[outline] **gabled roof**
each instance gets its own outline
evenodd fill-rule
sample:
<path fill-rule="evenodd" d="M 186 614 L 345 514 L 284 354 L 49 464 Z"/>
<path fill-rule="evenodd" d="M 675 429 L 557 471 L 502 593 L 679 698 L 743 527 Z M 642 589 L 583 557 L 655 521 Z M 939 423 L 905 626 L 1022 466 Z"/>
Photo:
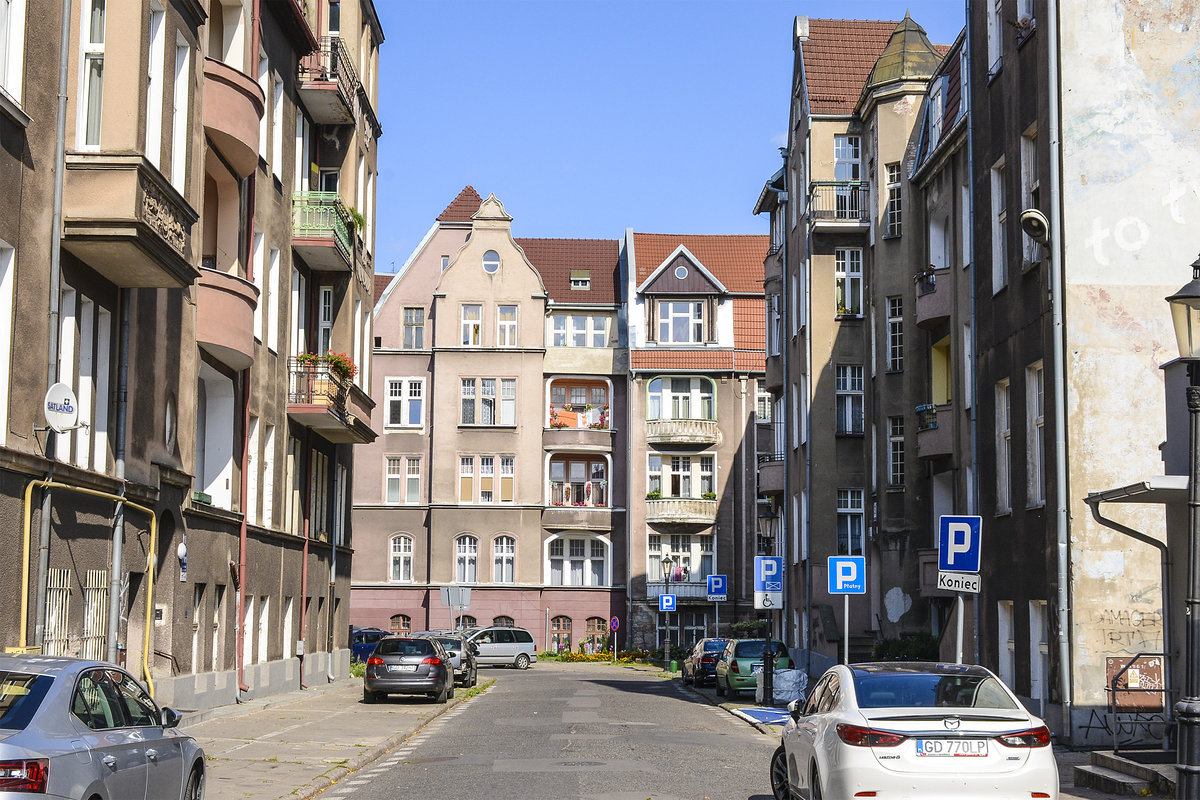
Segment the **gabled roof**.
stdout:
<path fill-rule="evenodd" d="M 617 286 L 619 266 L 619 240 L 596 239 L 515 238 L 515 243 L 524 250 L 526 257 L 540 273 L 550 299 L 555 303 L 568 304 L 594 304 L 613 305 L 617 303 Z M 589 289 L 571 289 L 571 273 L 586 270 L 590 284 Z"/>
<path fill-rule="evenodd" d="M 459 222 L 470 223 L 474 214 L 478 211 L 483 199 L 472 186 L 468 184 L 435 220 L 439 222 Z"/>
<path fill-rule="evenodd" d="M 387 288 L 395 277 L 395 274 L 382 274 L 376 273 L 374 276 L 374 303 L 378 303 Z"/>
<path fill-rule="evenodd" d="M 853 112 L 877 62 L 900 22 L 896 21 L 809 19 L 809 38 L 801 43 L 801 48 L 810 109 L 813 114 L 849 115 Z"/>
<path fill-rule="evenodd" d="M 633 285 L 641 285 L 682 245 L 714 277 L 731 293 L 759 294 L 763 293 L 764 263 L 770 244 L 768 235 L 741 235 L 655 234 L 634 232 L 633 236 L 636 271 Z"/>

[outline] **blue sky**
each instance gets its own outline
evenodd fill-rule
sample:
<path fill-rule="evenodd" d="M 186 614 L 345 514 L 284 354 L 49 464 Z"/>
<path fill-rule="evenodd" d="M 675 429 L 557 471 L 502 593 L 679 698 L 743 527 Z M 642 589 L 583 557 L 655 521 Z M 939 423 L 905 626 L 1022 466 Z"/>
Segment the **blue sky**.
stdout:
<path fill-rule="evenodd" d="M 781 164 L 778 148 L 785 143 L 792 61 L 791 34 L 793 16 L 899 20 L 908 9 L 936 43 L 951 43 L 963 26 L 965 3 L 958 0 L 894 2 L 782 2 L 778 0 L 374 0 L 387 37 L 380 54 L 379 115 L 385 134 L 380 141 L 375 264 L 378 272 L 398 270 L 440 212 L 466 184 L 497 195 L 512 217 L 515 236 L 617 239 L 627 227 L 661 233 L 766 233 L 767 222 L 750 214 L 763 183 Z"/>

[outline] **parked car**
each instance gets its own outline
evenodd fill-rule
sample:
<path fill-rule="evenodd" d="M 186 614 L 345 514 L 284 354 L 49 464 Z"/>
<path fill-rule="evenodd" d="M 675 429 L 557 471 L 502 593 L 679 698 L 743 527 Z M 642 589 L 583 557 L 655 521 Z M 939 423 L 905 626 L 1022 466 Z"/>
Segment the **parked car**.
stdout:
<path fill-rule="evenodd" d="M 389 635 L 388 631 L 376 628 L 352 628 L 350 635 L 351 661 L 366 661 L 379 641 Z"/>
<path fill-rule="evenodd" d="M 729 641 L 723 638 L 705 638 L 698 640 L 688 655 L 684 658 L 681 668 L 683 682 L 697 684 L 715 677 L 715 670 L 717 661 Z"/>
<path fill-rule="evenodd" d="M 477 683 L 477 677 L 476 646 L 468 642 L 460 634 L 454 633 L 433 632 L 421 632 L 415 635 L 435 638 L 440 642 L 450 658 L 453 669 L 456 684 L 465 688 L 474 687 Z"/>
<path fill-rule="evenodd" d="M 762 670 L 766 639 L 734 639 L 728 641 L 725 648 L 715 666 L 714 673 L 716 692 L 719 696 L 724 696 L 728 693 L 755 689 L 757 681 L 756 674 Z M 789 669 L 793 667 L 786 645 L 778 640 L 773 640 L 772 645 L 775 669 Z"/>
<path fill-rule="evenodd" d="M 202 800 L 206 773 L 204 752 L 194 739 L 176 729 L 182 716 L 172 708 L 159 708 L 147 692 L 127 671 L 108 663 L 69 658 L 21 655 L 0 657 L 0 797 L 145 798 L 152 800 Z"/>
<path fill-rule="evenodd" d="M 806 700 L 789 703 L 790 717 L 771 762 L 773 796 L 780 800 L 877 796 L 932 797 L 1031 797 L 1058 800 L 1059 776 L 1045 722 L 1027 712 L 1013 693 L 991 672 L 980 666 L 908 662 L 884 662 L 834 666 L 820 678 Z"/>
<path fill-rule="evenodd" d="M 519 669 L 526 669 L 537 660 L 536 647 L 531 633 L 526 629 L 515 627 L 487 627 L 466 629 L 463 634 L 467 640 L 478 647 L 476 658 L 478 664 L 513 666 Z"/>
<path fill-rule="evenodd" d="M 389 694 L 427 694 L 435 703 L 444 703 L 454 695 L 453 671 L 448 654 L 436 638 L 407 636 L 387 636 L 380 640 L 368 659 L 364 679 L 364 703 L 373 703 Z"/>

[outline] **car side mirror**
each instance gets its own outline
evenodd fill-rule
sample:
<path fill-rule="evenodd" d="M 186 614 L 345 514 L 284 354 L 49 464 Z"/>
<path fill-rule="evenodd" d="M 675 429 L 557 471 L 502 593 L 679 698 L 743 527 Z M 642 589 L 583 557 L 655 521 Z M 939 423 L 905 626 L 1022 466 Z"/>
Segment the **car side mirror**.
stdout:
<path fill-rule="evenodd" d="M 181 713 L 173 708 L 169 707 L 165 707 L 161 709 L 161 720 L 163 729 L 170 729 L 178 726 L 182 717 Z"/>
<path fill-rule="evenodd" d="M 803 714 L 803 702 L 800 698 L 789 702 L 787 707 L 789 714 L 793 721 L 798 721 Z"/>

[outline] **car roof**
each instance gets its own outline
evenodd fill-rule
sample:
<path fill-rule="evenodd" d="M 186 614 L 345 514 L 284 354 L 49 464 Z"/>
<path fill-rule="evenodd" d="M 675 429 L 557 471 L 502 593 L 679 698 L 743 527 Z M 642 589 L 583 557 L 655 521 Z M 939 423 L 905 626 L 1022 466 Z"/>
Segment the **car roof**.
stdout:
<path fill-rule="evenodd" d="M 940 674 L 949 675 L 968 675 L 982 677 L 990 677 L 992 673 L 982 666 L 939 662 L 867 662 L 848 665 L 853 676 L 898 673 Z"/>
<path fill-rule="evenodd" d="M 57 656 L 48 656 L 37 654 L 18 654 L 16 655 L 0 655 L 0 670 L 21 672 L 54 676 L 76 674 L 91 666 L 111 667 L 116 666 L 106 662 Z"/>

